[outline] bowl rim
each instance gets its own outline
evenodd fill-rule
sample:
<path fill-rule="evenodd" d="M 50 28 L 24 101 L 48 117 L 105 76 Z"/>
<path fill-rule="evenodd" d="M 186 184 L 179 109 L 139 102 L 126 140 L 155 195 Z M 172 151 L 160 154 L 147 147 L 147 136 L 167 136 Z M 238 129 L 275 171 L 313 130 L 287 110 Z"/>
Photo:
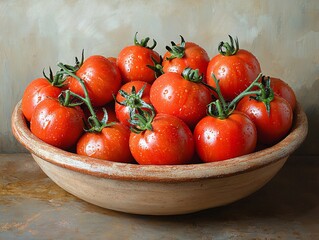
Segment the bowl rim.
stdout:
<path fill-rule="evenodd" d="M 197 181 L 201 179 L 207 179 L 220 178 L 240 174 L 258 169 L 288 157 L 292 153 L 300 146 L 306 137 L 308 130 L 308 125 L 307 116 L 298 102 L 294 112 L 293 126 L 289 134 L 282 140 L 278 143 L 270 147 L 242 156 L 218 162 L 189 164 L 181 165 L 141 165 L 129 163 L 120 163 L 83 156 L 60 149 L 43 142 L 31 133 L 21 109 L 21 99 L 14 108 L 11 119 L 11 125 L 13 134 L 18 141 L 32 154 L 52 164 L 77 172 L 102 178 L 133 181 L 162 182 L 182 182 Z"/>

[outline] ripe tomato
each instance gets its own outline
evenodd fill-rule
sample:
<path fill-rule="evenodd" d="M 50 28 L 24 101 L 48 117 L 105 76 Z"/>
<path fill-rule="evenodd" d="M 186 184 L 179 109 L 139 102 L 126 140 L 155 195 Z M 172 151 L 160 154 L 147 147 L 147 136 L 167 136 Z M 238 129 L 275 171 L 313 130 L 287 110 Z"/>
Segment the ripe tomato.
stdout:
<path fill-rule="evenodd" d="M 155 80 L 155 72 L 147 66 L 155 66 L 153 59 L 157 62 L 160 62 L 160 57 L 158 53 L 154 49 L 156 45 L 156 41 L 155 40 L 153 46 L 149 47 L 147 45 L 149 38 L 145 38 L 139 43 L 136 38 L 137 34 L 136 32 L 134 40 L 134 45 L 128 46 L 123 48 L 120 52 L 117 58 L 117 64 L 119 68 L 124 82 L 137 81 L 143 81 L 151 83 Z"/>
<path fill-rule="evenodd" d="M 208 116 L 204 117 L 196 126 L 194 131 L 194 135 L 196 151 L 200 158 L 204 162 L 214 162 L 236 157 L 250 153 L 255 150 L 257 139 L 257 134 L 255 125 L 247 116 L 240 112 L 235 111 L 224 119 L 216 118 L 218 117 Z"/>
<path fill-rule="evenodd" d="M 85 83 L 87 90 L 93 106 L 103 106 L 113 100 L 113 94 L 116 94 L 119 89 L 121 85 L 121 76 L 119 70 L 114 63 L 110 62 L 107 58 L 99 55 L 95 55 L 86 59 L 80 67 L 76 72 L 76 75 L 82 79 Z M 84 97 L 83 89 L 79 82 L 73 77 L 68 77 L 66 81 L 67 81 L 69 89 L 73 92 Z"/>
<path fill-rule="evenodd" d="M 76 150 L 77 154 L 83 155 L 106 160 L 117 162 L 122 162 L 126 163 L 133 162 L 133 158 L 129 148 L 129 142 L 130 132 L 129 128 L 120 123 L 115 123 L 114 125 L 108 126 L 103 128 L 101 132 L 86 132 L 78 141 Z"/>
<path fill-rule="evenodd" d="M 256 125 L 258 137 L 258 142 L 261 144 L 271 145 L 276 143 L 285 137 L 288 133 L 292 125 L 293 116 L 293 112 L 289 103 L 284 99 L 280 97 L 275 95 L 273 99 L 270 103 L 270 112 L 267 111 L 266 106 L 264 102 L 252 99 L 248 96 L 244 97 L 238 104 L 236 108 L 237 110 L 247 114 L 254 123 Z"/>
<path fill-rule="evenodd" d="M 43 141 L 54 146 L 62 149 L 67 150 L 74 146 L 81 135 L 82 135 L 84 126 L 83 120 L 84 114 L 82 110 L 79 106 L 73 107 L 68 107 L 64 106 L 60 103 L 58 99 L 47 98 L 40 102 L 35 109 L 31 119 L 30 125 L 30 129 L 32 133 Z"/>
<path fill-rule="evenodd" d="M 140 133 L 131 132 L 129 143 L 130 149 L 134 158 L 139 164 L 148 165 L 158 165 L 181 164 L 189 163 L 192 159 L 194 152 L 194 142 L 192 133 L 186 124 L 178 118 L 174 116 L 166 114 L 157 114 L 151 124 L 153 129 L 149 130 L 146 130 Z"/>
<path fill-rule="evenodd" d="M 226 101 L 230 101 L 243 91 L 256 79 L 258 75 L 261 71 L 260 65 L 256 57 L 250 52 L 246 50 L 239 49 L 238 41 L 236 38 L 235 42 L 236 46 L 234 46 L 232 37 L 231 39 L 231 44 L 227 44 L 222 41 L 219 46 L 219 52 L 221 53 L 213 57 L 210 61 L 207 68 L 207 84 L 216 87 L 215 81 L 212 76 L 213 73 L 219 81 L 221 92 Z M 221 50 L 225 46 L 226 51 Z"/>
<path fill-rule="evenodd" d="M 158 113 L 164 113 L 168 114 L 173 115 L 181 119 L 191 128 L 195 127 L 195 126 L 200 119 L 206 115 L 206 106 L 210 103 L 212 99 L 212 95 L 209 89 L 202 84 L 194 82 L 187 80 L 180 74 L 173 72 L 168 72 L 158 77 L 152 85 L 150 92 L 150 98 L 151 102 Z"/>
<path fill-rule="evenodd" d="M 128 126 L 132 125 L 129 123 L 130 117 L 130 111 L 135 108 L 138 107 L 142 107 L 142 110 L 143 109 L 141 100 L 147 103 L 147 104 L 151 104 L 150 99 L 150 90 L 151 86 L 149 83 L 141 81 L 133 81 L 127 83 L 123 85 L 122 86 L 120 90 L 116 96 L 115 109 L 116 116 L 119 121 L 123 124 L 127 126 Z M 122 91 L 128 94 L 128 98 L 126 98 L 120 94 L 121 90 Z M 132 92 L 132 91 L 133 86 L 136 92 Z M 141 97 L 139 93 L 142 89 L 142 92 Z"/>
<path fill-rule="evenodd" d="M 62 88 L 60 87 L 54 86 L 45 78 L 37 78 L 30 83 L 25 90 L 22 99 L 22 111 L 25 117 L 28 121 L 30 121 L 34 110 L 37 105 L 42 101 L 48 97 L 57 98 L 60 94 L 62 92 Z"/>
<path fill-rule="evenodd" d="M 288 101 L 291 106 L 292 110 L 294 110 L 296 103 L 296 97 L 294 91 L 286 82 L 282 80 L 277 78 L 271 77 L 270 80 L 270 85 L 274 93 Z"/>
<path fill-rule="evenodd" d="M 256 128 L 253 122 L 244 114 L 235 110 L 234 112 L 224 119 L 216 118 L 218 117 L 208 116 L 204 117 L 196 126 L 194 130 L 194 136 L 196 151 L 200 158 L 204 162 L 211 162 L 224 160 L 253 152 L 256 146 L 257 136 Z"/>
<path fill-rule="evenodd" d="M 184 38 L 181 36 L 181 43 L 177 45 L 172 41 L 172 48 L 167 46 L 167 51 L 164 55 L 162 64 L 164 73 L 169 72 L 175 72 L 181 75 L 185 68 L 198 69 L 201 75 L 205 75 L 208 63 L 210 59 L 205 49 L 196 44 L 192 42 L 185 42 Z"/>

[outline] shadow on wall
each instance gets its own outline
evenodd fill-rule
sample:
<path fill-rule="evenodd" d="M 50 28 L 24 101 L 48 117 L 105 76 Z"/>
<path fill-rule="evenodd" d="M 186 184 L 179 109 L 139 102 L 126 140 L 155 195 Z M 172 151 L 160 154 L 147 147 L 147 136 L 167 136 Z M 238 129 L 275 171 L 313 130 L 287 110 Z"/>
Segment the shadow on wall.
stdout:
<path fill-rule="evenodd" d="M 305 85 L 300 89 L 298 89 L 298 97 L 297 95 L 298 100 L 302 106 L 308 106 L 303 108 L 308 118 L 308 134 L 305 141 L 302 145 L 296 152 L 295 154 L 302 155 L 318 155 L 319 139 L 318 131 L 319 125 L 319 93 L 318 95 L 319 89 L 319 78 L 314 81 L 311 87 Z"/>

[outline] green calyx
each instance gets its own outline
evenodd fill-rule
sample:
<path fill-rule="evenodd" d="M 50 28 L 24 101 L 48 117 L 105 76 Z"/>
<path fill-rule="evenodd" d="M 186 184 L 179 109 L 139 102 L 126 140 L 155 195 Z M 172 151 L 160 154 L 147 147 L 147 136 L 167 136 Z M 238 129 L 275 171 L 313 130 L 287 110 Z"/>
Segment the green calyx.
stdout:
<path fill-rule="evenodd" d="M 262 80 L 256 84 L 259 88 L 260 90 L 256 95 L 252 96 L 250 96 L 250 98 L 260 102 L 263 102 L 265 105 L 268 115 L 270 114 L 270 103 L 273 101 L 274 97 L 274 92 L 271 87 L 270 85 L 271 81 L 269 75 L 268 77 L 262 76 Z"/>
<path fill-rule="evenodd" d="M 43 69 L 43 76 L 50 82 L 52 86 L 61 87 L 65 86 L 64 81 L 65 83 L 65 74 L 66 76 L 65 70 L 61 69 L 59 71 L 58 70 L 54 76 L 51 68 L 50 66 L 49 71 L 49 75 L 48 77 Z M 81 61 L 76 57 L 75 58 L 75 64 L 74 66 L 65 64 L 63 66 L 69 71 L 73 73 L 77 73 L 75 72 L 83 65 L 84 57 L 84 50 L 82 50 Z"/>
<path fill-rule="evenodd" d="M 147 130 L 152 131 L 153 131 L 152 123 L 155 116 L 155 112 L 154 109 L 145 109 L 137 108 L 137 111 L 132 112 L 131 116 L 129 121 L 131 125 L 130 130 L 133 132 L 138 134 L 143 132 Z"/>
<path fill-rule="evenodd" d="M 218 47 L 218 52 L 223 55 L 226 56 L 230 56 L 234 55 L 238 52 L 239 48 L 239 42 L 237 36 L 234 40 L 229 34 L 230 42 L 231 43 L 225 42 L 220 42 L 220 43 Z"/>
<path fill-rule="evenodd" d="M 136 32 L 134 38 L 134 44 L 135 46 L 139 46 L 147 48 L 152 50 L 156 47 L 157 43 L 153 38 L 153 45 L 149 47 L 150 46 L 147 46 L 150 39 L 151 38 L 147 37 L 143 39 L 139 42 L 137 39 L 137 36 L 138 32 Z"/>
<path fill-rule="evenodd" d="M 185 68 L 182 73 L 182 77 L 187 80 L 195 83 L 202 83 L 203 81 L 203 77 L 200 73 L 199 75 L 199 71 L 198 69 L 194 69 L 187 67 L 189 68 Z"/>
<path fill-rule="evenodd" d="M 43 74 L 44 78 L 45 78 L 49 81 L 51 85 L 57 87 L 61 88 L 61 87 L 65 86 L 64 81 L 65 81 L 64 74 L 62 74 L 59 70 L 54 76 L 51 68 L 50 66 L 49 71 L 49 75 L 48 77 L 43 69 Z"/>
<path fill-rule="evenodd" d="M 179 45 L 176 45 L 175 42 L 171 41 L 171 47 L 167 46 L 166 47 L 167 51 L 171 53 L 170 57 L 166 58 L 167 60 L 171 60 L 177 58 L 183 58 L 185 54 L 185 47 L 186 43 L 183 37 L 180 34 L 181 41 Z"/>
<path fill-rule="evenodd" d="M 155 77 L 156 78 L 157 78 L 163 74 L 164 74 L 162 63 L 162 56 L 160 56 L 160 61 L 156 61 L 156 59 L 154 59 L 151 55 L 151 57 L 153 64 L 154 65 L 145 65 L 149 68 L 154 71 Z"/>
<path fill-rule="evenodd" d="M 141 108 L 152 109 L 153 107 L 149 104 L 142 100 L 142 98 L 146 85 L 146 83 L 137 93 L 134 85 L 132 88 L 131 93 L 128 93 L 122 90 L 119 90 L 119 94 L 125 99 L 124 101 L 120 102 L 115 99 L 118 104 L 129 107 L 130 113 L 135 111 L 136 109 Z"/>

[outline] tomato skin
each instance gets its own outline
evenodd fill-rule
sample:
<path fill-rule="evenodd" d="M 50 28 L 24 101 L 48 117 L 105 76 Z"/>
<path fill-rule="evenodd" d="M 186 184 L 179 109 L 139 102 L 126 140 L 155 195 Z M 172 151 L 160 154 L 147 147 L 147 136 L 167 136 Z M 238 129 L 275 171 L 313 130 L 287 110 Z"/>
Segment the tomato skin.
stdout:
<path fill-rule="evenodd" d="M 166 165 L 185 164 L 191 162 L 194 152 L 194 142 L 192 133 L 186 124 L 178 118 L 167 114 L 157 114 L 152 123 L 153 131 L 147 130 L 141 133 L 136 133 L 132 132 L 130 136 L 129 145 L 133 156 L 138 163 L 144 165 Z"/>
<path fill-rule="evenodd" d="M 230 101 L 236 97 L 240 93 L 246 89 L 257 77 L 261 71 L 260 65 L 257 59 L 253 54 L 245 50 L 241 49 L 234 55 L 230 56 L 226 56 L 219 54 L 213 57 L 210 61 L 207 68 L 207 84 L 216 87 L 215 81 L 212 76 L 213 73 L 219 81 L 221 92 L 224 98 L 228 101 Z"/>
<path fill-rule="evenodd" d="M 74 146 L 79 138 L 83 133 L 84 126 L 83 121 L 84 114 L 82 110 L 79 106 L 73 107 L 66 107 L 60 104 L 60 103 L 57 99 L 47 98 L 39 103 L 35 109 L 31 119 L 30 125 L 30 129 L 33 134 L 43 141 L 54 146 L 62 149 L 67 150 Z"/>
<path fill-rule="evenodd" d="M 205 76 L 208 63 L 209 63 L 209 57 L 205 49 L 204 49 L 198 45 L 192 42 L 186 42 L 185 45 L 185 53 L 184 57 L 180 58 L 175 58 L 170 60 L 166 59 L 171 56 L 171 54 L 168 50 L 164 55 L 162 64 L 164 73 L 170 72 L 174 72 L 180 74 L 182 74 L 183 70 L 188 67 L 194 69 L 198 69 L 200 74 L 202 74 Z"/>
<path fill-rule="evenodd" d="M 38 78 L 34 80 L 26 87 L 22 99 L 22 111 L 25 117 L 28 121 L 30 121 L 34 110 L 37 105 L 42 101 L 48 97 L 56 98 L 59 96 L 63 89 L 52 85 L 47 79 L 43 78 Z"/>
<path fill-rule="evenodd" d="M 209 116 L 204 117 L 196 126 L 194 130 L 194 136 L 196 151 L 200 158 L 204 162 L 212 162 L 225 160 L 247 154 L 253 152 L 256 146 L 257 138 L 257 132 L 254 123 L 244 114 L 235 110 L 227 119 L 220 119 L 215 117 Z"/>
<path fill-rule="evenodd" d="M 128 163 L 133 162 L 133 158 L 129 148 L 129 143 L 130 131 L 127 127 L 120 123 L 115 123 L 114 125 L 107 127 L 103 128 L 101 132 L 88 132 L 83 135 L 78 141 L 76 150 L 77 154 L 82 155 L 88 156 L 101 159 L 115 162 L 119 162 Z"/>
<path fill-rule="evenodd" d="M 113 100 L 113 94 L 116 94 L 119 89 L 121 85 L 121 76 L 119 70 L 116 65 L 103 56 L 97 55 L 93 55 L 88 58 L 84 61 L 82 66 L 77 70 L 76 75 L 82 79 L 85 83 L 90 98 L 93 106 L 97 107 L 105 105 Z M 70 77 L 65 81 L 67 81 L 69 89 L 73 92 L 84 97 L 84 93 L 82 87 L 78 81 L 74 77 Z"/>
<path fill-rule="evenodd" d="M 195 83 L 187 80 L 183 78 L 179 73 L 169 72 L 162 75 L 158 78 L 155 81 L 152 85 L 150 92 L 150 99 L 153 105 L 158 113 L 164 113 L 168 114 L 173 115 L 181 119 L 192 129 L 202 117 L 206 116 L 206 107 L 212 100 L 212 95 L 210 90 L 203 85 L 199 83 Z"/>
<path fill-rule="evenodd" d="M 239 102 L 236 108 L 239 111 L 243 112 L 250 117 L 250 118 L 254 123 L 256 125 L 258 137 L 258 143 L 267 145 L 271 145 L 277 143 L 287 135 L 291 128 L 292 124 L 293 116 L 293 112 L 289 103 L 284 99 L 276 95 L 270 103 L 270 114 L 268 115 L 265 104 L 250 98 L 248 95 Z"/>
<path fill-rule="evenodd" d="M 108 118 L 108 123 L 112 122 L 116 122 L 119 120 L 116 118 L 116 114 L 114 108 L 114 102 L 111 102 L 101 107 L 94 107 L 94 111 L 98 119 L 99 120 L 101 121 L 103 119 L 104 115 L 103 107 L 107 112 Z M 89 110 L 86 105 L 82 105 L 84 106 L 81 106 L 83 110 L 85 115 L 85 119 L 88 125 L 87 119 L 91 116 L 91 114 Z"/>
<path fill-rule="evenodd" d="M 284 81 L 278 78 L 271 77 L 270 80 L 270 86 L 274 92 L 274 93 L 288 101 L 293 111 L 295 109 L 296 103 L 296 97 L 293 89 Z"/>
<path fill-rule="evenodd" d="M 155 51 L 146 47 L 135 45 L 131 45 L 133 46 L 128 46 L 122 49 L 119 54 L 117 58 L 117 65 L 121 73 L 122 78 L 125 83 L 132 81 L 142 81 L 146 82 L 151 83 L 155 80 L 155 72 L 146 65 L 154 66 L 153 58 L 158 62 L 160 62 L 160 58 L 159 54 Z"/>
<path fill-rule="evenodd" d="M 141 99 L 145 102 L 149 104 L 151 104 L 150 98 L 150 94 L 151 84 L 148 83 L 143 81 L 134 81 L 126 83 L 119 89 L 129 94 L 131 94 L 133 85 L 135 88 L 136 92 L 140 91 L 145 86 L 142 97 Z M 126 99 L 119 93 L 116 95 L 115 110 L 116 116 L 119 121 L 123 124 L 127 126 L 132 126 L 129 122 L 130 118 L 130 107 L 119 104 L 118 102 L 122 102 Z"/>

